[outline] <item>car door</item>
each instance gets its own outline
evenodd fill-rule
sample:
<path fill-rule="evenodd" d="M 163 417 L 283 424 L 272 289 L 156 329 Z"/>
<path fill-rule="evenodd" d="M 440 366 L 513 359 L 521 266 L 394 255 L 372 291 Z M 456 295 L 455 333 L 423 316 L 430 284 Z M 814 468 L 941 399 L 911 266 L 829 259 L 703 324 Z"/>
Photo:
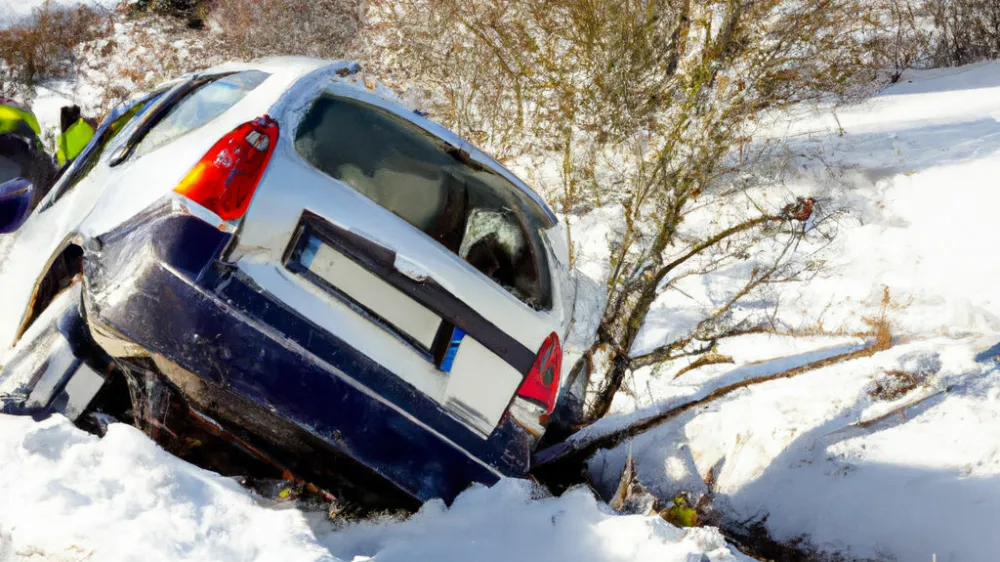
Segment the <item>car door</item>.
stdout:
<path fill-rule="evenodd" d="M 326 330 L 369 357 L 439 405 L 484 439 L 498 424 L 535 360 L 539 347 L 553 331 L 547 261 L 538 234 L 525 219 L 516 189 L 497 174 L 470 160 L 466 144 L 442 128 L 360 89 L 338 83 L 294 97 L 280 111 L 280 142 L 239 233 L 239 241 L 230 257 L 256 284 Z"/>

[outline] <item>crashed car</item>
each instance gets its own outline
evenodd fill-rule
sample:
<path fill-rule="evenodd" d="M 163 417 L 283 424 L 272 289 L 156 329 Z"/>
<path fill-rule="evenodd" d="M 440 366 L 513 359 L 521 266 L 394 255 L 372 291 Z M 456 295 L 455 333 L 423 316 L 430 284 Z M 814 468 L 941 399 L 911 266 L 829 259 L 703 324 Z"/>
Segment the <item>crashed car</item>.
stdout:
<path fill-rule="evenodd" d="M 555 216 L 538 195 L 498 163 L 450 131 L 375 93 L 354 64 L 301 58 L 282 58 L 224 66 L 182 77 L 115 110 L 99 128 L 92 142 L 29 216 L 21 211 L 32 187 L 22 179 L 0 185 L 0 221 L 16 233 L 0 237 L 6 256 L 0 264 L 0 294 L 4 295 L 0 339 L 9 348 L 0 379 L 0 408 L 7 413 L 43 416 L 57 411 L 78 421 L 130 416 L 156 437 L 196 457 L 207 441 L 185 437 L 193 425 L 229 444 L 240 454 L 266 460 L 281 476 L 334 492 L 348 489 L 419 502 L 432 498 L 452 499 L 469 484 L 524 476 L 559 394 L 563 340 L 572 308 L 567 246 Z"/>

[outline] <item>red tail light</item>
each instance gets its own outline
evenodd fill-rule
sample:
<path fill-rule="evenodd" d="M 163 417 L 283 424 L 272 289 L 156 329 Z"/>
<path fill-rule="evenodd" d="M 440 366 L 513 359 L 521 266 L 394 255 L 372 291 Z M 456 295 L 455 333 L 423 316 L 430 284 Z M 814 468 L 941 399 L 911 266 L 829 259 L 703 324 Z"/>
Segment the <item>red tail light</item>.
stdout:
<path fill-rule="evenodd" d="M 241 218 L 245 215 L 251 200 L 270 158 L 278 139 L 279 127 L 276 121 L 265 115 L 238 127 L 218 141 L 188 173 L 178 185 L 174 191 L 210 210 L 226 221 Z"/>
<path fill-rule="evenodd" d="M 557 334 L 553 333 L 546 338 L 541 347 L 530 371 L 517 392 L 517 396 L 527 400 L 545 409 L 545 414 L 551 414 L 554 409 L 558 392 L 562 359 L 562 351 Z"/>

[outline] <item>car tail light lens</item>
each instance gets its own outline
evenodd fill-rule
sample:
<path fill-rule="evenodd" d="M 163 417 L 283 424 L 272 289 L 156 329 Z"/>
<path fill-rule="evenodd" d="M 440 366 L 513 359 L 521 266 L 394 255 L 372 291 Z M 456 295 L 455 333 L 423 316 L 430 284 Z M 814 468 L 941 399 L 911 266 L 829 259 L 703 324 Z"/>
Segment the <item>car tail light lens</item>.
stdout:
<path fill-rule="evenodd" d="M 242 218 L 246 213 L 255 191 L 268 163 L 278 139 L 279 127 L 275 120 L 266 115 L 239 126 L 217 142 L 180 182 L 174 191 L 210 210 L 225 221 Z"/>
<path fill-rule="evenodd" d="M 546 417 L 553 412 L 558 392 L 562 359 L 562 351 L 557 334 L 552 333 L 545 340 L 528 375 L 522 383 L 517 393 L 517 397 L 528 401 L 544 409 L 544 413 Z"/>

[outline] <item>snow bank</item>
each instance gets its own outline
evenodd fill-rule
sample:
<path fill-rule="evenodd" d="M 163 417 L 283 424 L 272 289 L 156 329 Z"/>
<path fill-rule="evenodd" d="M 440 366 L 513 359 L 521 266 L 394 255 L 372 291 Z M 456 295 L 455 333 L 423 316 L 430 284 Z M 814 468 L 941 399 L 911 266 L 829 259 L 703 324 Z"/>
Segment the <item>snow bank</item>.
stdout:
<path fill-rule="evenodd" d="M 749 560 L 730 551 L 721 535 L 713 529 L 680 530 L 655 517 L 613 515 L 582 489 L 558 498 L 534 499 L 532 485 L 519 481 L 505 481 L 491 489 L 478 488 L 467 491 L 450 508 L 433 501 L 407 521 L 388 520 L 334 528 L 321 513 L 305 514 L 289 506 L 267 507 L 231 480 L 193 466 L 166 453 L 135 428 L 114 423 L 101 440 L 75 428 L 67 419 L 57 416 L 40 423 L 24 418 L 0 416 L 0 562 L 31 559 L 124 561 L 139 560 L 241 560 L 325 561 L 346 560 L 525 560 L 690 562 Z"/>
<path fill-rule="evenodd" d="M 426 504 L 417 515 L 404 522 L 353 525 L 320 538 L 334 553 L 345 559 L 368 556 L 381 562 L 420 560 L 499 562 L 514 560 L 560 560 L 586 562 L 608 561 L 641 562 L 751 560 L 731 551 L 717 530 L 708 528 L 677 529 L 658 517 L 613 515 L 586 490 L 573 490 L 561 497 L 532 500 L 533 486 L 525 481 L 503 481 L 491 489 L 480 487 L 469 490 L 459 497 L 449 509 L 437 501 Z"/>
<path fill-rule="evenodd" d="M 114 424 L 103 439 L 84 433 L 60 416 L 38 423 L 26 418 L 0 416 L 0 538 L 12 556 L 2 562 L 44 556 L 46 560 L 290 560 L 335 560 L 316 540 L 302 513 L 294 510 L 274 510 L 261 507 L 236 482 L 187 464 L 166 453 L 136 429 L 123 424 Z"/>
<path fill-rule="evenodd" d="M 877 355 L 741 390 L 696 411 L 686 412 L 663 426 L 591 461 L 591 474 L 610 485 L 630 453 L 637 461 L 640 479 L 665 498 L 684 490 L 696 496 L 708 491 L 705 481 L 712 473 L 716 506 L 734 522 L 766 520 L 767 530 L 780 541 L 805 540 L 805 545 L 853 559 L 988 562 L 1000 559 L 1000 536 L 993 528 L 1000 504 L 1000 260 L 993 257 L 1000 244 L 997 210 L 1000 205 L 1000 63 L 985 63 L 963 68 L 909 73 L 901 82 L 865 104 L 837 109 L 843 136 L 828 108 L 800 107 L 783 116 L 772 134 L 788 135 L 802 173 L 788 185 L 773 188 L 774 196 L 814 196 L 847 212 L 839 237 L 826 255 L 828 270 L 810 283 L 781 287 L 779 320 L 792 327 L 834 334 L 867 330 L 864 318 L 876 314 L 884 285 L 893 297 L 888 313 L 893 333 L 908 341 Z M 615 427 L 748 376 L 781 370 L 850 349 L 860 340 L 836 335 L 802 338 L 756 335 L 720 342 L 718 353 L 732 357 L 735 364 L 710 366 L 670 379 L 684 363 L 665 366 L 662 377 L 645 368 L 628 382 L 632 393 L 615 398 L 614 417 L 601 421 L 603 428 Z M 662 300 L 644 329 L 644 344 L 656 346 L 688 316 L 682 300 Z M 908 372 L 915 384 L 899 396 L 880 397 L 873 389 L 894 371 Z M 595 224 L 592 233 L 576 234 L 585 255 L 606 227 Z M 587 255 L 585 264 L 600 263 L 599 256 Z"/>

